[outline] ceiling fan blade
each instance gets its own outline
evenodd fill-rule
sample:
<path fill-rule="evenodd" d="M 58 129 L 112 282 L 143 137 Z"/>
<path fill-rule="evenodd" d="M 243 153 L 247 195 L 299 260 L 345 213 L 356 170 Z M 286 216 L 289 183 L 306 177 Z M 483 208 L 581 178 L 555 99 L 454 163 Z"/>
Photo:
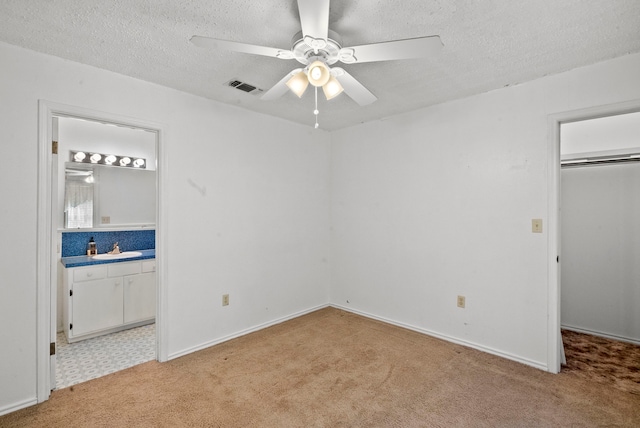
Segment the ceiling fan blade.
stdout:
<path fill-rule="evenodd" d="M 280 97 L 286 93 L 289 89 L 286 84 L 289 79 L 295 74 L 303 70 L 300 68 L 293 70 L 282 78 L 282 79 L 266 92 L 262 95 L 261 100 L 267 101 L 276 99 Z"/>
<path fill-rule="evenodd" d="M 236 42 L 200 36 L 193 36 L 190 40 L 193 44 L 200 47 L 224 49 L 232 51 L 260 55 L 274 57 L 284 59 L 291 59 L 294 57 L 292 52 L 289 50 L 261 46 Z"/>
<path fill-rule="evenodd" d="M 297 0 L 303 36 L 315 39 L 327 40 L 328 35 L 329 17 L 329 12 L 330 0 Z"/>
<path fill-rule="evenodd" d="M 339 67 L 333 67 L 331 70 L 332 73 L 343 87 L 345 93 L 357 103 L 361 106 L 364 106 L 372 103 L 376 101 L 377 97 L 374 95 L 358 81 L 343 69 Z"/>
<path fill-rule="evenodd" d="M 441 51 L 443 45 L 439 36 L 430 36 L 371 44 L 343 48 L 339 53 L 340 61 L 347 63 L 358 63 L 419 58 L 433 56 Z"/>

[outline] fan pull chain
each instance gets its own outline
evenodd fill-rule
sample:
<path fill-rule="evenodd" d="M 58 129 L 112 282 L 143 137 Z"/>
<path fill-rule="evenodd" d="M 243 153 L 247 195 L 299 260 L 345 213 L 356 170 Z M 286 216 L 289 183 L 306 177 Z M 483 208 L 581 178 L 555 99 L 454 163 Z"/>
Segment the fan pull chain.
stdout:
<path fill-rule="evenodd" d="M 319 126 L 318 121 L 318 116 L 319 112 L 318 107 L 318 88 L 316 85 L 315 90 L 315 108 L 314 112 L 315 118 L 315 128 L 316 130 Z"/>

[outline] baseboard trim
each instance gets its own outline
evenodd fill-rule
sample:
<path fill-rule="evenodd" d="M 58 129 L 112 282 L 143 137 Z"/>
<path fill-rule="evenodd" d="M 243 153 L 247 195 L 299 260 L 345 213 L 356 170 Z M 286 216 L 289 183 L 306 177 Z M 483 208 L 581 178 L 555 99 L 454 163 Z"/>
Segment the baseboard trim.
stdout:
<path fill-rule="evenodd" d="M 471 342 L 459 339 L 455 337 L 443 334 L 430 330 L 389 319 L 340 305 L 334 304 L 330 304 L 329 306 L 389 324 L 397 326 L 449 342 L 479 350 L 491 354 L 539 369 L 545 371 L 550 372 L 548 365 L 543 363 L 520 357 L 519 356 L 481 345 Z"/>
<path fill-rule="evenodd" d="M 214 340 L 205 342 L 199 345 L 185 349 L 181 351 L 169 354 L 168 360 L 170 360 L 184 356 L 225 342 L 266 328 L 273 326 L 307 314 L 330 306 L 328 304 L 324 304 L 294 313 L 290 315 L 283 317 L 261 324 L 240 331 Z"/>
<path fill-rule="evenodd" d="M 605 338 L 620 341 L 629 343 L 637 345 L 640 345 L 640 340 L 638 339 L 621 336 L 614 335 L 597 331 L 585 329 L 577 327 L 562 324 L 560 329 L 563 329 L 591 335 Z"/>
<path fill-rule="evenodd" d="M 336 304 L 324 304 L 301 311 L 261 324 L 240 331 L 211 341 L 170 354 L 168 359 L 170 360 L 193 353 L 260 330 L 273 326 L 327 307 L 331 307 L 389 324 L 403 328 L 453 343 L 472 348 L 545 371 L 550 371 L 546 364 L 517 356 L 512 354 L 447 335 L 430 330 L 375 315 L 362 311 Z"/>
<path fill-rule="evenodd" d="M 14 412 L 24 408 L 32 406 L 38 404 L 37 398 L 33 398 L 33 399 L 24 400 L 24 401 L 16 403 L 6 407 L 0 408 L 0 416 Z"/>

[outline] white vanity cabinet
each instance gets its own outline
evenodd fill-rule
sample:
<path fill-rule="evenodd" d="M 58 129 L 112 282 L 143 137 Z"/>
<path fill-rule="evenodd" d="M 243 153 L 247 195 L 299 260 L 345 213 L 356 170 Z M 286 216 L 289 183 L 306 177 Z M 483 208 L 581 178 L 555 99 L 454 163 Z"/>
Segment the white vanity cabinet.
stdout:
<path fill-rule="evenodd" d="M 147 260 L 106 264 L 63 269 L 64 292 L 63 313 L 64 328 L 69 343 L 88 338 L 150 323 L 155 321 L 156 296 L 155 259 Z"/>
<path fill-rule="evenodd" d="M 155 318 L 156 306 L 156 287 L 155 260 L 146 260 L 141 263 L 142 274 L 128 275 L 124 277 L 124 297 L 123 301 L 124 319 L 125 324 L 142 321 Z"/>
<path fill-rule="evenodd" d="M 72 314 L 69 327 L 72 333 L 71 337 L 78 337 L 90 333 L 122 325 L 123 315 L 123 287 L 121 278 L 107 278 L 103 279 L 73 283 L 73 295 L 69 297 L 72 302 Z"/>

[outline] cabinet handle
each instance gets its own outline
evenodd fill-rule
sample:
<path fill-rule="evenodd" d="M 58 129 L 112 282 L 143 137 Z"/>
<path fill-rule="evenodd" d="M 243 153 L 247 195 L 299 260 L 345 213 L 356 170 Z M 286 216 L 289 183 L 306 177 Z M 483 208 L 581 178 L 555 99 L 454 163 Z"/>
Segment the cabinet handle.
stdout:
<path fill-rule="evenodd" d="M 87 277 L 92 277 L 93 275 L 93 273 L 89 272 L 85 275 L 87 275 Z"/>

